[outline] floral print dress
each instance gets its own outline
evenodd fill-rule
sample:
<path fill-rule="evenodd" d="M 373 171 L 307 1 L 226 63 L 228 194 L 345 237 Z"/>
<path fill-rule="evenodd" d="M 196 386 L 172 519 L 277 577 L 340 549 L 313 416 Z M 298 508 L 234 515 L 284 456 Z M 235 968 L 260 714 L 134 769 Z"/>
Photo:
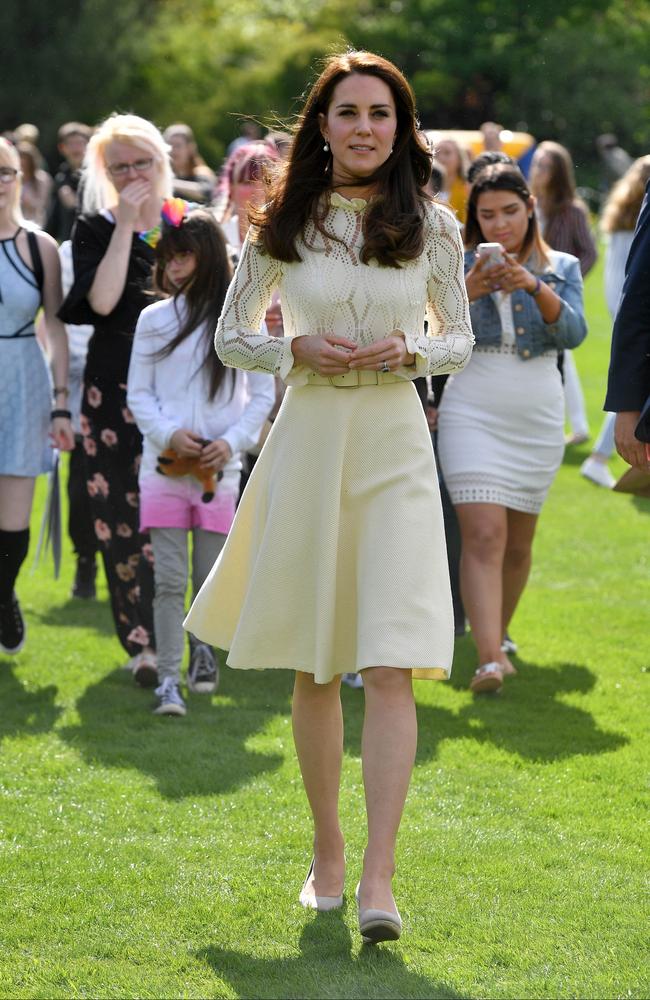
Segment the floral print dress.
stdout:
<path fill-rule="evenodd" d="M 150 288 L 154 257 L 152 249 L 134 234 L 124 293 L 112 313 L 102 317 L 92 311 L 87 298 L 98 266 L 107 250 L 114 227 L 113 215 L 106 213 L 78 218 L 72 238 L 75 280 L 60 312 L 61 319 L 70 323 L 91 323 L 95 330 L 89 344 L 84 378 L 81 423 L 86 464 L 86 477 L 95 532 L 103 560 L 117 635 L 124 649 L 132 655 L 146 646 L 154 646 L 153 625 L 153 554 L 149 536 L 139 530 L 139 506 L 138 473 L 142 451 L 142 437 L 127 406 L 126 387 L 133 335 L 139 314 L 153 299 Z"/>

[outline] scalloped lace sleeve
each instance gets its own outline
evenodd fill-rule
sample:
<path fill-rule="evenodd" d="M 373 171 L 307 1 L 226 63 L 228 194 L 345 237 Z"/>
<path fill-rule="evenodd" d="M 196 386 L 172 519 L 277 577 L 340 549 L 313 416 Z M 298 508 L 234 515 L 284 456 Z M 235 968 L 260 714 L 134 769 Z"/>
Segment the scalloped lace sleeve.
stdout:
<path fill-rule="evenodd" d="M 461 370 L 469 360 L 474 342 L 464 275 L 464 261 L 463 248 L 457 224 L 447 211 L 435 206 L 430 215 L 430 223 L 424 251 L 429 263 L 427 319 L 429 333 L 416 336 L 405 333 L 406 349 L 415 356 L 415 369 L 410 369 L 413 378 L 431 374 L 445 374 Z M 400 374 L 409 370 L 401 369 Z"/>
<path fill-rule="evenodd" d="M 264 253 L 246 237 L 240 260 L 227 294 L 215 335 L 215 350 L 225 366 L 278 375 L 284 380 L 294 365 L 294 358 L 291 348 L 290 338 L 269 336 L 260 332 L 266 310 L 282 277 L 282 262 Z"/>

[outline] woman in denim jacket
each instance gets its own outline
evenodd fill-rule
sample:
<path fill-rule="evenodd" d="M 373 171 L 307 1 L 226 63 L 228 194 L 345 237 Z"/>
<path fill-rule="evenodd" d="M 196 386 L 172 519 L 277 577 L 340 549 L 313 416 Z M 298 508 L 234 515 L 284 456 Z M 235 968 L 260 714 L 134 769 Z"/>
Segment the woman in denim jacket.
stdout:
<path fill-rule="evenodd" d="M 533 538 L 538 515 L 563 456 L 564 401 L 557 361 L 557 350 L 576 347 L 586 336 L 580 266 L 575 256 L 550 250 L 540 236 L 534 210 L 534 200 L 518 167 L 497 163 L 480 171 L 470 191 L 466 229 L 465 277 L 476 344 L 474 354 L 466 369 L 449 379 L 440 409 L 438 447 L 444 478 L 459 518 L 462 539 L 461 582 L 463 597 L 480 663 L 470 686 L 475 693 L 500 690 L 504 675 L 516 672 L 501 644 L 529 576 Z M 503 254 L 500 264 L 480 259 L 475 249 L 481 241 L 501 243 Z"/>

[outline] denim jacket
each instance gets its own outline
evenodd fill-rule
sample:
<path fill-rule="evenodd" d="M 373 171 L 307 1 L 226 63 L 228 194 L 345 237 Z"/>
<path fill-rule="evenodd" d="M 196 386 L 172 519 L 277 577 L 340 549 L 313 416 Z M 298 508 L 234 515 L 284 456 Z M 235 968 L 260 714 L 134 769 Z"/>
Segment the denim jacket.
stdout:
<path fill-rule="evenodd" d="M 534 297 L 523 290 L 516 290 L 511 294 L 514 323 L 519 357 L 524 360 L 536 357 L 548 351 L 574 348 L 580 344 L 587 334 L 583 303 L 581 270 L 577 258 L 567 253 L 550 251 L 550 267 L 538 275 L 541 281 L 549 285 L 563 301 L 560 314 L 555 323 L 545 323 Z M 498 346 L 501 342 L 502 332 L 500 318 L 492 297 L 488 294 L 470 304 L 471 321 L 476 340 L 476 348 Z M 465 256 L 465 273 L 469 272 L 475 261 L 474 251 L 466 251 Z"/>

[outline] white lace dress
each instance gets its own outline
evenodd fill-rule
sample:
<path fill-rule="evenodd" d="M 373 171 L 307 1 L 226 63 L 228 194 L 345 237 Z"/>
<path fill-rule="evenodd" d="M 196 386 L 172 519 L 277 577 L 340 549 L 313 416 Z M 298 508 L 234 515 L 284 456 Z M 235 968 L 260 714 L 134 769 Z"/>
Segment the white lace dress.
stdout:
<path fill-rule="evenodd" d="M 333 195 L 325 223 L 332 239 L 308 226 L 299 247 L 301 262 L 287 264 L 274 260 L 247 241 L 216 334 L 217 351 L 227 365 L 281 375 L 290 387 L 244 493 L 226 545 L 194 603 L 185 624 L 198 638 L 230 651 L 227 663 L 236 668 L 291 668 L 311 673 L 322 684 L 337 675 L 379 665 L 417 669 L 416 676 L 443 678 L 449 675 L 453 651 L 453 622 L 443 524 L 430 435 L 412 380 L 416 375 L 456 371 L 469 360 L 473 340 L 463 276 L 463 254 L 455 220 L 446 210 L 432 205 L 428 211 L 425 249 L 421 257 L 398 270 L 360 263 L 364 201 Z M 363 345 L 382 338 L 400 329 L 417 364 L 399 371 L 392 383 L 347 387 L 309 384 L 309 369 L 294 364 L 290 336 L 338 333 Z M 267 304 L 276 288 L 282 297 L 285 338 L 259 334 Z M 428 314 L 430 336 L 421 335 Z"/>
<path fill-rule="evenodd" d="M 540 356 L 524 361 L 518 356 L 510 295 L 495 293 L 494 298 L 501 319 L 502 337 L 500 347 L 482 347 L 478 344 L 466 369 L 447 381 L 440 407 L 438 429 L 438 454 L 446 485 L 453 504 L 474 503 L 491 503 L 529 514 L 538 514 L 562 460 L 564 449 L 564 404 L 561 377 L 557 365 L 557 351 L 551 350 Z"/>

